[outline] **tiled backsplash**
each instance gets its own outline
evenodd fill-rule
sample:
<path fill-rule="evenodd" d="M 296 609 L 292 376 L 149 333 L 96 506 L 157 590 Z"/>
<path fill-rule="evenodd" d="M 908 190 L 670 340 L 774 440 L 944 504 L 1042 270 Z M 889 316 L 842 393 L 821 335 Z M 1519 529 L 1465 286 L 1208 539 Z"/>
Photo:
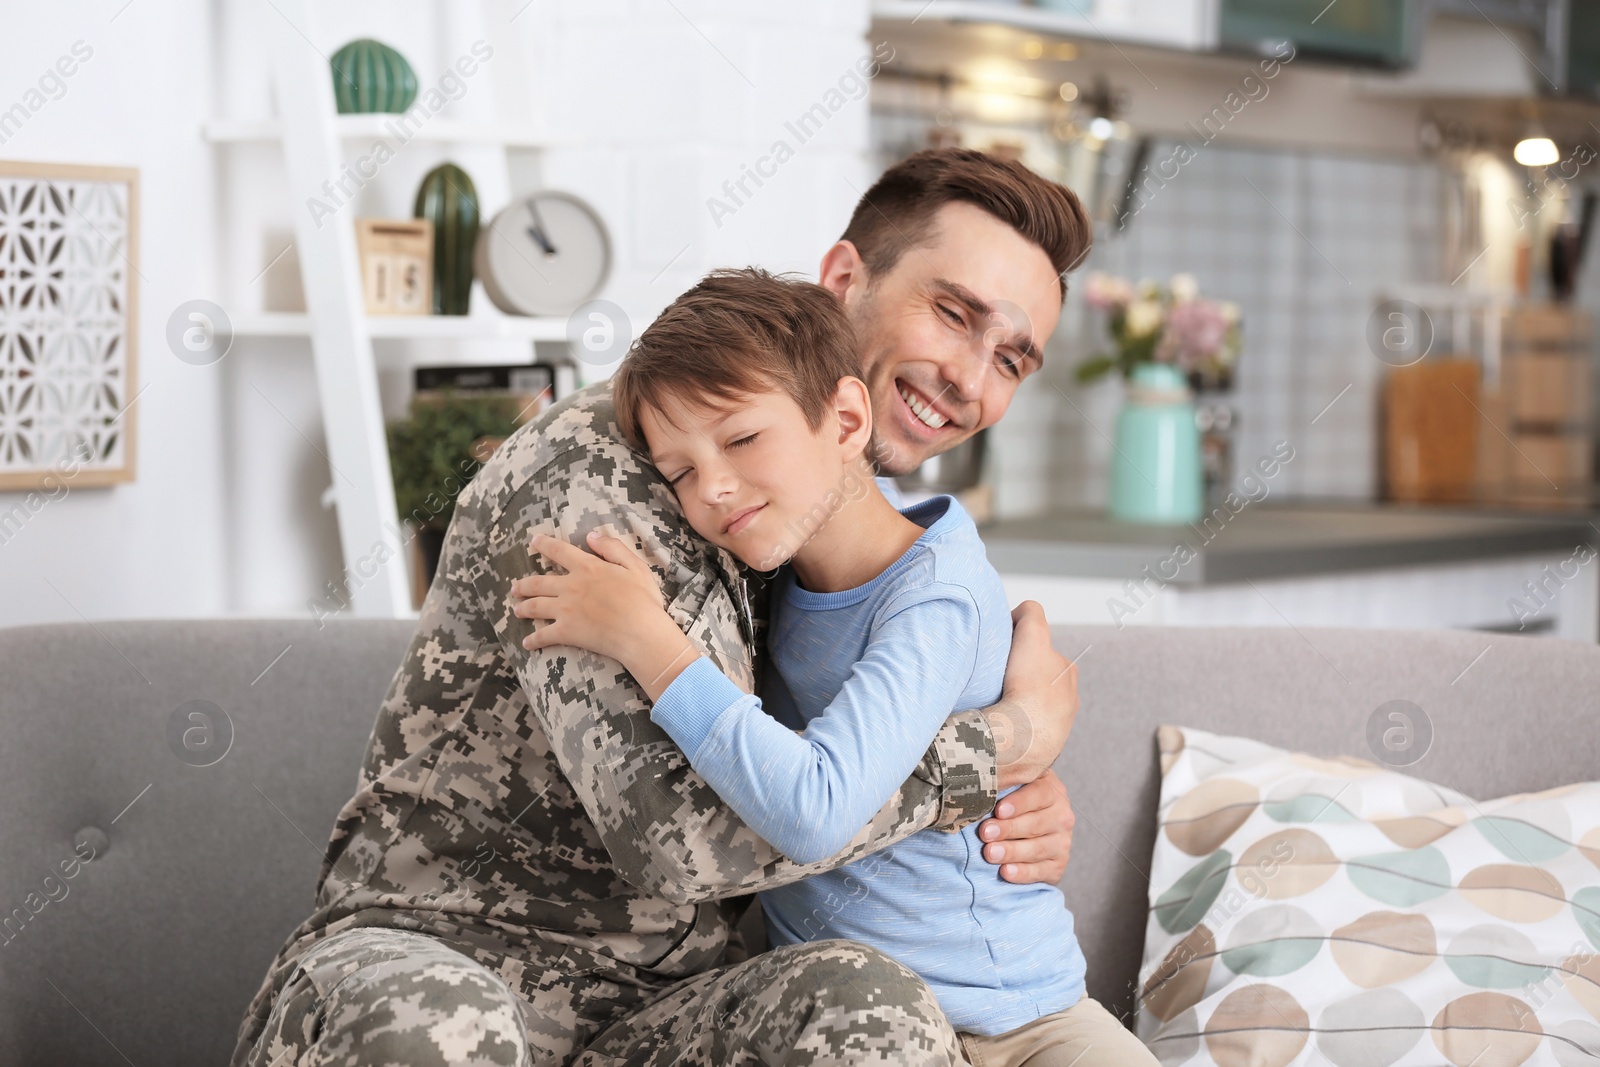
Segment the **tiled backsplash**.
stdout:
<path fill-rule="evenodd" d="M 1442 170 L 1431 164 L 1362 157 L 1211 146 L 1206 147 L 1138 207 L 1121 233 L 1111 224 L 1098 226 L 1096 250 L 1078 274 L 1044 372 L 1021 390 L 1011 414 L 996 430 L 994 476 L 999 514 L 1013 516 L 1059 507 L 1105 505 L 1111 436 L 1122 394 L 1114 380 L 1082 387 L 1073 380 L 1072 365 L 1105 346 L 1103 322 L 1082 305 L 1083 277 L 1092 270 L 1163 281 L 1179 270 L 1195 274 L 1205 295 L 1237 302 L 1243 311 L 1243 349 L 1232 396 L 1240 417 L 1236 438 L 1236 470 L 1286 439 L 1297 451 L 1273 489 L 1288 496 L 1368 499 L 1377 492 L 1377 400 L 1384 366 L 1367 347 L 1367 320 L 1376 304 L 1397 288 L 1450 283 L 1442 277 Z M 1172 156 L 1174 142 L 1157 142 L 1148 158 L 1157 162 Z"/>

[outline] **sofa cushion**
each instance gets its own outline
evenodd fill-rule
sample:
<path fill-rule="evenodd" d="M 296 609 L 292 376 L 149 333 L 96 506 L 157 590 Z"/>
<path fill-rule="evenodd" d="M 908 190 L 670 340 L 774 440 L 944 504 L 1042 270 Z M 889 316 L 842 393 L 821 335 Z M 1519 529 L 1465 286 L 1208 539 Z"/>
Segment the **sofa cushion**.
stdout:
<path fill-rule="evenodd" d="M 0 1064 L 71 1064 L 75 1067 L 196 1067 L 226 1063 L 247 1007 L 283 939 L 312 912 L 328 830 L 355 785 L 374 715 L 416 625 L 408 620 L 318 620 L 303 619 L 123 621 L 0 629 L 0 980 Z"/>
<path fill-rule="evenodd" d="M 1281 1065 L 1327 1061 L 1337 1067 L 1413 1064 L 1600 1064 L 1600 782 L 1479 801 L 1378 764 L 1353 758 L 1322 759 L 1239 738 L 1167 726 L 1159 731 L 1163 772 L 1137 1030 L 1166 1064 Z"/>
<path fill-rule="evenodd" d="M 1055 648 L 1078 660 L 1082 705 L 1073 734 L 1056 767 L 1069 788 L 1078 823 L 1063 887 L 1088 964 L 1089 994 L 1132 1023 L 1148 909 L 1147 894 L 1161 780 L 1155 735 L 1163 723 L 1180 723 L 1218 734 L 1249 737 L 1287 749 L 1372 758 L 1372 719 L 1398 697 L 1416 702 L 1418 730 L 1411 773 L 1479 798 L 1538 791 L 1600 775 L 1600 731 L 1595 728 L 1596 694 L 1600 692 L 1600 646 L 1555 639 L 1470 632 L 1323 630 L 1289 626 L 1253 628 L 1151 627 L 1131 625 L 1119 631 L 1110 627 L 1055 627 Z"/>

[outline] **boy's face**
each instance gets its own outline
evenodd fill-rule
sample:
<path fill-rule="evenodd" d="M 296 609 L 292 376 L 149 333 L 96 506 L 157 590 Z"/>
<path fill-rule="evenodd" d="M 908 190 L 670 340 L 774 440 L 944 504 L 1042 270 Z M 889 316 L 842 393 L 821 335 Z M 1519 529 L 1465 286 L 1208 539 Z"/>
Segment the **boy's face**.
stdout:
<path fill-rule="evenodd" d="M 1056 327 L 1060 312 L 1060 283 L 1046 253 L 1012 228 L 974 205 L 958 202 L 941 207 L 929 239 L 905 251 L 892 269 L 870 283 L 858 279 L 844 295 L 857 332 L 874 414 L 873 457 L 882 473 L 899 477 L 1002 418 L 1021 380 L 1041 367 L 1043 347 Z"/>
<path fill-rule="evenodd" d="M 807 538 L 824 524 L 844 498 L 859 499 L 868 479 L 858 451 L 842 445 L 838 414 L 830 407 L 818 429 L 812 430 L 798 404 L 786 394 L 766 390 L 742 398 L 727 409 L 692 404 L 670 397 L 663 402 L 664 411 L 645 404 L 639 419 L 654 465 L 674 488 L 688 521 L 702 537 L 732 553 L 748 566 L 768 571 L 787 561 Z"/>

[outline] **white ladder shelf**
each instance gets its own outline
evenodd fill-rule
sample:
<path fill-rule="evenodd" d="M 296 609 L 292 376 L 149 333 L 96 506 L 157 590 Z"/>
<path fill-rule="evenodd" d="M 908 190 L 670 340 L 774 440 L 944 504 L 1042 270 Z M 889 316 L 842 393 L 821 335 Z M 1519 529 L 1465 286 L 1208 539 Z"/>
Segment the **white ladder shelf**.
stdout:
<path fill-rule="evenodd" d="M 348 222 L 319 226 L 309 211 L 295 210 L 294 229 L 307 309 L 305 313 L 266 312 L 239 317 L 236 336 L 309 337 L 323 419 L 343 563 L 344 595 L 357 616 L 402 617 L 413 615 L 405 534 L 399 525 L 373 348 L 373 338 L 511 339 L 533 343 L 565 341 L 565 320 L 478 314 L 466 316 L 367 317 L 354 230 Z M 384 115 L 338 115 L 328 60 L 311 42 L 316 24 L 314 0 L 276 0 L 270 23 L 271 64 L 278 115 L 276 119 L 217 119 L 204 126 L 204 138 L 217 144 L 279 140 L 284 153 L 291 203 L 302 204 L 322 195 L 324 181 L 341 171 L 343 138 L 383 136 Z M 468 123 L 437 117 L 429 121 L 423 140 L 532 148 L 546 144 L 535 129 L 503 123 Z M 471 5 L 476 10 L 454 9 L 482 26 L 482 5 Z"/>

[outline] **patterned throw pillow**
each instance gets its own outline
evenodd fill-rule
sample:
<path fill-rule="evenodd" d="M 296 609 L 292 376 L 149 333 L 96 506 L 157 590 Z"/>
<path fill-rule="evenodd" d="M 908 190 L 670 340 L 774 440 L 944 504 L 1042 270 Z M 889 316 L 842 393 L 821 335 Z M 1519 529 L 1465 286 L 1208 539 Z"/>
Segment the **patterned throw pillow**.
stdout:
<path fill-rule="evenodd" d="M 1366 761 L 1290 753 L 1249 740 L 1167 726 L 1159 730 L 1163 778 L 1139 1005 L 1138 1033 L 1166 1065 L 1389 1067 L 1395 1065 L 1600 1067 L 1600 782 L 1481 802 Z"/>

